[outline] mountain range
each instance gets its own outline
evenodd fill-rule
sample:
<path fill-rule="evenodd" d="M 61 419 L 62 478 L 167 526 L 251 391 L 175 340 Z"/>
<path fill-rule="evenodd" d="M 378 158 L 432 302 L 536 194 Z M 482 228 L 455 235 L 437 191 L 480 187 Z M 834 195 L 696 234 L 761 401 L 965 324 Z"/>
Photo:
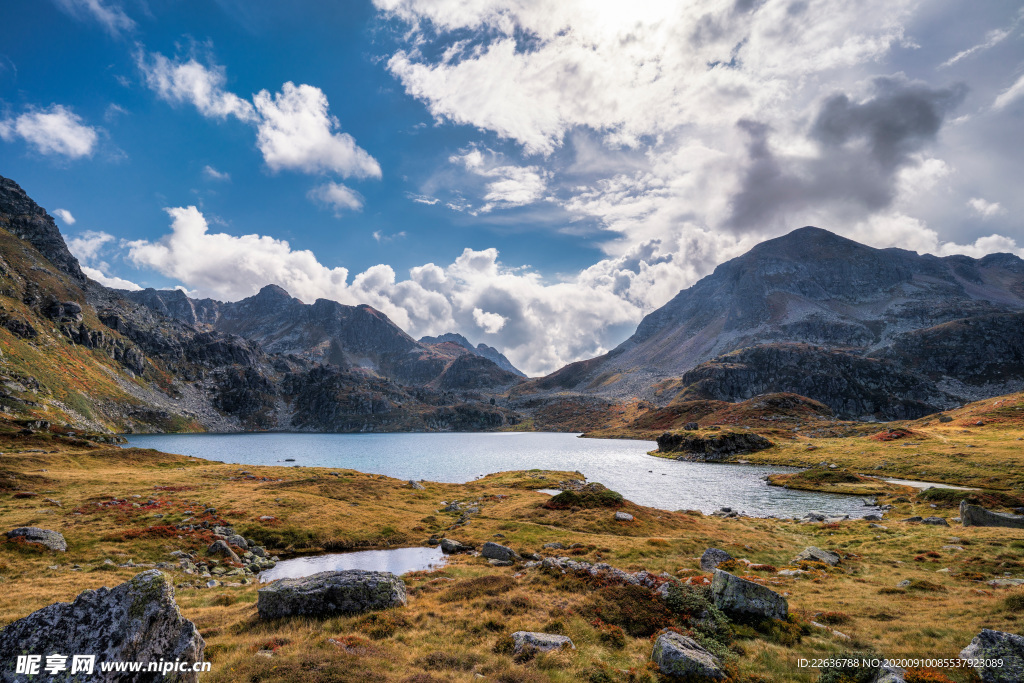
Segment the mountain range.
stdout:
<path fill-rule="evenodd" d="M 236 303 L 193 298 L 178 290 L 115 291 L 86 278 L 51 217 L 12 180 L 0 177 L 0 408 L 11 418 L 32 421 L 48 419 L 95 431 L 253 430 L 358 431 L 537 429 L 590 429 L 628 420 L 629 406 L 664 407 L 696 400 L 741 401 L 760 395 L 787 391 L 819 401 L 840 417 L 870 420 L 913 418 L 1024 387 L 1024 261 L 1011 254 L 935 257 L 898 249 L 877 249 L 807 226 L 759 245 L 728 262 L 645 317 L 631 337 L 603 356 L 573 363 L 543 378 L 528 379 L 497 350 L 454 333 L 415 340 L 378 310 L 321 299 L 307 305 L 273 284 Z"/>

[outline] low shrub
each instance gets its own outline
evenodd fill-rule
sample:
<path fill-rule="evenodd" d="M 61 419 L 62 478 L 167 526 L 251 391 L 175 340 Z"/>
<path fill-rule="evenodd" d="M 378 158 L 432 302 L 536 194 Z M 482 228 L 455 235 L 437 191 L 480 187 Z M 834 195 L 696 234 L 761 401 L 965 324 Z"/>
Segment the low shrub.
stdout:
<path fill-rule="evenodd" d="M 850 622 L 851 620 L 850 616 L 840 611 L 830 611 L 821 614 L 815 620 L 821 623 L 828 625 L 842 625 Z"/>
<path fill-rule="evenodd" d="M 489 596 L 495 596 L 512 590 L 516 584 L 510 577 L 498 575 L 487 575 L 460 581 L 454 584 L 440 596 L 440 601 L 446 603 L 468 601 L 478 597 Z"/>
<path fill-rule="evenodd" d="M 633 585 L 602 587 L 590 599 L 578 609 L 582 615 L 621 627 L 629 635 L 635 637 L 647 637 L 672 624 L 672 614 L 659 597 L 644 587 Z"/>
<path fill-rule="evenodd" d="M 619 507 L 623 502 L 622 495 L 595 482 L 584 486 L 579 490 L 565 490 L 545 502 L 543 506 L 548 509 L 561 509 L 578 508 L 587 509 L 607 507 Z"/>

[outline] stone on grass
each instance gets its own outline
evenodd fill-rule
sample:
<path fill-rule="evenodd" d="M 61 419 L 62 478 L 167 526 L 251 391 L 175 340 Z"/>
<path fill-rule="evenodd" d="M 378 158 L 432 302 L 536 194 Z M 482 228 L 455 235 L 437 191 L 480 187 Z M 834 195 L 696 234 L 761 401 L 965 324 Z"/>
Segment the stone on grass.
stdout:
<path fill-rule="evenodd" d="M 192 622 L 184 618 L 176 605 L 172 582 L 161 571 L 151 570 L 137 575 L 130 580 L 115 587 L 84 591 L 71 603 L 54 603 L 0 629 L 0 661 L 6 670 L 0 676 L 5 682 L 19 682 L 45 678 L 45 674 L 32 677 L 12 673 L 17 655 L 37 654 L 45 656 L 54 653 L 96 655 L 95 680 L 111 680 L 100 674 L 100 662 L 119 661 L 180 661 L 192 663 L 202 661 L 205 642 Z M 193 683 L 198 680 L 198 672 L 172 672 L 156 678 L 167 683 Z"/>
<path fill-rule="evenodd" d="M 634 516 L 628 513 L 620 511 L 617 511 L 614 517 L 615 521 L 620 521 L 629 522 L 634 520 Z"/>
<path fill-rule="evenodd" d="M 826 564 L 830 566 L 835 566 L 839 564 L 841 560 L 840 556 L 835 552 L 824 550 L 812 546 L 806 548 L 794 558 L 793 562 L 808 561 L 818 562 Z"/>
<path fill-rule="evenodd" d="M 1017 528 L 1024 529 L 1024 516 L 991 511 L 979 506 L 969 504 L 962 500 L 959 510 L 962 526 L 983 526 Z"/>
<path fill-rule="evenodd" d="M 236 534 L 230 535 L 226 538 L 227 543 L 231 544 L 244 550 L 249 550 L 249 545 L 245 539 L 241 535 Z"/>
<path fill-rule="evenodd" d="M 235 563 L 241 563 L 241 560 L 224 540 L 216 540 L 208 548 L 206 552 L 208 556 L 222 557 L 227 561 Z"/>
<path fill-rule="evenodd" d="M 7 532 L 7 538 L 23 538 L 26 542 L 41 545 L 51 550 L 62 552 L 67 551 L 67 544 L 63 536 L 58 532 L 37 527 L 20 527 Z"/>
<path fill-rule="evenodd" d="M 922 523 L 928 525 L 945 526 L 949 527 L 949 524 L 945 518 L 939 517 L 927 517 L 922 520 Z"/>
<path fill-rule="evenodd" d="M 517 631 L 511 635 L 514 645 L 513 652 L 518 653 L 524 651 L 544 652 L 564 648 L 576 649 L 571 639 L 566 636 L 535 632 Z"/>
<path fill-rule="evenodd" d="M 267 619 L 292 616 L 326 616 L 336 614 L 352 614 L 384 609 L 396 606 L 404 606 L 407 602 L 406 587 L 400 578 L 389 572 L 354 570 L 320 572 L 307 577 L 280 579 L 258 590 L 258 611 L 261 618 Z"/>
<path fill-rule="evenodd" d="M 723 550 L 715 548 L 707 548 L 702 555 L 700 559 L 700 568 L 705 571 L 710 571 L 714 569 L 719 565 L 727 561 L 734 559 L 729 553 Z"/>
<path fill-rule="evenodd" d="M 657 637 L 652 654 L 652 660 L 662 674 L 674 678 L 684 679 L 690 681 L 716 681 L 725 679 L 726 675 L 722 669 L 720 660 L 692 639 L 672 631 L 664 631 Z"/>
<path fill-rule="evenodd" d="M 1002 660 L 1002 667 L 976 666 L 975 670 L 984 683 L 1013 683 L 1024 681 L 1024 637 L 1014 634 L 986 629 L 983 629 L 959 655 L 961 659 L 972 660 Z"/>
<path fill-rule="evenodd" d="M 768 588 L 721 570 L 715 569 L 712 584 L 712 590 L 715 606 L 727 614 L 779 619 L 784 620 L 788 613 L 788 603 L 784 597 Z"/>
<path fill-rule="evenodd" d="M 472 551 L 474 547 L 454 539 L 443 538 L 440 542 L 441 551 L 445 554 L 452 554 Z"/>
<path fill-rule="evenodd" d="M 504 561 L 514 561 L 521 558 L 515 551 L 508 547 L 492 542 L 487 542 L 482 546 L 481 555 L 488 559 L 494 559 Z"/>
<path fill-rule="evenodd" d="M 415 490 L 425 490 L 426 487 L 420 483 L 414 480 L 408 480 L 409 487 Z"/>

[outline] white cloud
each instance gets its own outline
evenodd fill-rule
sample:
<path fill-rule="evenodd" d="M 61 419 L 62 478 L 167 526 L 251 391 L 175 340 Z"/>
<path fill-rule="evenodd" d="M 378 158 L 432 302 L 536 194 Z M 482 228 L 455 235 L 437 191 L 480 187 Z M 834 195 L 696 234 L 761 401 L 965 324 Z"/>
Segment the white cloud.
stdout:
<path fill-rule="evenodd" d="M 363 205 L 362 197 L 355 191 L 340 183 L 328 182 L 314 188 L 309 194 L 310 198 L 334 208 L 335 215 L 339 215 L 344 210 L 351 210 L 358 211 L 362 209 Z"/>
<path fill-rule="evenodd" d="M 373 238 L 379 243 L 386 243 L 406 237 L 407 233 L 405 231 L 401 231 L 391 234 L 386 234 L 379 230 L 372 232 Z"/>
<path fill-rule="evenodd" d="M 194 105 L 203 116 L 223 119 L 233 116 L 243 121 L 254 121 L 256 117 L 253 105 L 239 96 L 224 89 L 226 78 L 224 67 L 213 64 L 207 67 L 191 57 L 188 61 L 173 61 L 158 52 L 148 56 L 140 50 L 136 56 L 137 67 L 142 71 L 147 85 L 163 99 L 174 104 L 188 103 Z"/>
<path fill-rule="evenodd" d="M 521 166 L 501 164 L 497 156 L 489 150 L 474 149 L 449 157 L 449 163 L 461 165 L 474 174 L 486 179 L 485 187 L 482 199 L 484 204 L 476 210 L 484 214 L 495 208 L 510 208 L 530 204 L 541 199 L 544 195 L 548 173 L 536 165 Z"/>
<path fill-rule="evenodd" d="M 1024 75 L 1021 75 L 1012 85 L 1003 91 L 997 96 L 992 105 L 993 109 L 999 110 L 1003 109 L 1016 100 L 1024 96 Z"/>
<path fill-rule="evenodd" d="M 230 174 L 226 172 L 221 172 L 209 165 L 205 165 L 202 171 L 203 176 L 208 179 L 216 181 L 230 181 Z"/>
<path fill-rule="evenodd" d="M 133 291 L 138 291 L 143 289 L 141 286 L 131 281 L 117 277 L 107 276 L 98 269 L 86 266 L 81 266 L 81 269 L 86 276 L 95 281 L 107 287 Z"/>
<path fill-rule="evenodd" d="M 1006 38 L 1013 34 L 1024 18 L 1024 10 L 1021 10 L 1014 21 L 1009 27 L 1001 29 L 995 29 L 988 32 L 982 42 L 977 44 L 958 53 L 948 60 L 939 66 L 943 68 L 951 66 L 967 57 L 992 48 L 1004 41 Z"/>
<path fill-rule="evenodd" d="M 52 104 L 49 108 L 41 109 L 30 108 L 28 111 L 13 119 L 0 120 L 0 137 L 6 141 L 19 137 L 35 147 L 41 154 L 65 156 L 74 159 L 92 155 L 98 140 L 98 130 L 83 123 L 82 119 L 68 108 L 62 105 Z"/>
<path fill-rule="evenodd" d="M 975 197 L 968 200 L 967 205 L 982 217 L 987 218 L 1006 213 L 1006 210 L 997 202 L 990 202 L 982 198 Z"/>
<path fill-rule="evenodd" d="M 472 313 L 474 322 L 487 334 L 496 334 L 504 325 L 507 319 L 498 314 L 486 312 L 479 308 L 473 308 Z"/>
<path fill-rule="evenodd" d="M 53 210 L 52 213 L 57 217 L 64 223 L 69 226 L 74 225 L 76 220 L 70 211 L 65 209 L 59 208 Z"/>
<path fill-rule="evenodd" d="M 336 131 L 341 127 L 339 121 L 328 113 L 328 99 L 319 88 L 287 82 L 282 86 L 282 91 L 273 95 L 264 89 L 254 96 L 255 107 L 260 117 L 257 143 L 269 168 L 273 170 L 292 169 L 310 173 L 333 171 L 345 177 L 381 177 L 380 167 L 376 160 L 356 144 L 352 135 Z"/>
<path fill-rule="evenodd" d="M 75 236 L 68 238 L 67 243 L 68 248 L 77 259 L 84 263 L 92 264 L 97 262 L 101 251 L 107 245 L 113 242 L 115 238 L 111 235 L 102 231 L 94 231 L 90 230 Z"/>
<path fill-rule="evenodd" d="M 88 16 L 99 22 L 111 35 L 116 36 L 134 29 L 135 23 L 131 18 L 127 16 L 121 7 L 117 5 L 109 5 L 100 0 L 56 0 L 58 6 L 76 18 Z"/>

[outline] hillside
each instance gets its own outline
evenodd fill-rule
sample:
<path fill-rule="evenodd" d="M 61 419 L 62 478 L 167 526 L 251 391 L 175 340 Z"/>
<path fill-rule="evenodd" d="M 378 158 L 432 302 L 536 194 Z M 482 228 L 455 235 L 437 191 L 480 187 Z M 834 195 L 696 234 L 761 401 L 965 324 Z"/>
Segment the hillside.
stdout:
<path fill-rule="evenodd" d="M 237 431 L 241 430 L 382 431 L 485 430 L 518 425 L 524 416 L 490 403 L 488 391 L 520 381 L 517 376 L 476 355 L 472 364 L 418 344 L 379 312 L 367 306 L 349 307 L 323 300 L 307 306 L 274 286 L 236 304 L 191 300 L 179 292 L 143 292 L 130 296 L 86 279 L 51 217 L 12 180 L 0 178 L 0 405 L 7 417 L 38 426 L 53 422 L 88 431 Z"/>
<path fill-rule="evenodd" d="M 550 375 L 515 390 L 519 393 L 566 391 L 615 397 L 637 396 L 664 404 L 676 397 L 737 402 L 765 393 L 794 392 L 826 404 L 840 416 L 861 419 L 913 419 L 974 400 L 1024 389 L 1024 260 L 1009 254 L 991 254 L 979 259 L 962 256 L 936 257 L 898 249 L 875 249 L 811 226 L 757 245 L 746 254 L 718 266 L 716 270 L 643 319 L 634 335 L 604 356 L 572 364 Z"/>

